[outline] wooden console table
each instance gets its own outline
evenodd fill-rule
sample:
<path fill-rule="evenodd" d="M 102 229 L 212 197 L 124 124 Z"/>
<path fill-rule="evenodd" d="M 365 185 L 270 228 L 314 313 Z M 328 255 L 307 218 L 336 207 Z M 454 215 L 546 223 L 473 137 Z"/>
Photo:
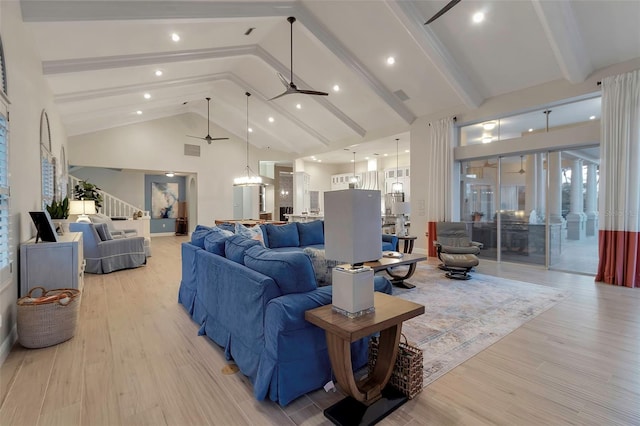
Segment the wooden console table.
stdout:
<path fill-rule="evenodd" d="M 413 250 L 415 241 L 418 238 L 414 236 L 398 236 L 398 252 L 400 249 L 400 242 L 404 240 L 403 253 L 406 253 L 411 254 Z"/>
<path fill-rule="evenodd" d="M 375 312 L 353 319 L 332 310 L 332 305 L 327 305 L 305 312 L 305 319 L 315 325 L 325 330 L 329 355 L 338 384 L 348 397 L 325 410 L 325 416 L 337 424 L 373 424 L 380 420 L 404 403 L 408 399 L 400 395 L 385 396 L 383 390 L 389 381 L 397 355 L 402 322 L 425 313 L 425 309 L 422 305 L 382 293 L 376 292 L 374 296 Z M 355 381 L 351 359 L 351 343 L 377 332 L 380 332 L 378 357 L 372 374 L 360 381 Z M 357 423 L 353 421 L 354 412 L 358 416 L 362 415 Z"/>
<path fill-rule="evenodd" d="M 427 257 L 423 255 L 408 253 L 399 258 L 393 258 L 383 257 L 377 261 L 369 262 L 365 262 L 364 265 L 372 268 L 376 272 L 383 270 L 391 277 L 391 281 L 394 286 L 411 289 L 415 287 L 415 285 L 403 282 L 412 276 L 415 271 L 417 264 L 417 262 L 427 260 Z M 408 265 L 408 270 L 403 274 L 394 273 L 392 269 L 394 267 Z"/>

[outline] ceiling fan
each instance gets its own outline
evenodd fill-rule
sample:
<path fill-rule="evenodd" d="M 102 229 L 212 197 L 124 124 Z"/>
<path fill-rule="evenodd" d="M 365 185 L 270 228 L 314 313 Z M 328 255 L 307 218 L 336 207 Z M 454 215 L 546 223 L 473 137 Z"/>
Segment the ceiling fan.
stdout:
<path fill-rule="evenodd" d="M 452 0 L 448 3 L 434 15 L 423 25 L 427 25 L 431 23 L 437 19 L 448 11 L 461 1 L 462 0 Z"/>
<path fill-rule="evenodd" d="M 268 100 L 274 100 L 286 95 L 293 94 L 302 94 L 311 95 L 328 96 L 328 93 L 319 91 L 299 89 L 293 81 L 293 24 L 297 19 L 294 17 L 288 17 L 287 20 L 291 25 L 290 48 L 290 80 L 288 81 L 282 74 L 278 73 L 278 76 L 280 80 L 285 87 L 286 88 L 284 92 Z"/>
<path fill-rule="evenodd" d="M 228 140 L 230 139 L 225 137 L 223 138 L 212 138 L 210 135 L 209 124 L 210 126 L 210 102 L 211 98 L 208 97 L 204 99 L 206 99 L 208 103 L 207 104 L 207 135 L 204 137 L 200 137 L 188 135 L 185 135 L 192 138 L 195 138 L 207 141 L 209 145 L 210 144 L 214 141 L 224 140 Z"/>
<path fill-rule="evenodd" d="M 519 171 L 513 172 L 506 172 L 509 173 L 517 173 L 522 174 L 526 173 L 526 172 L 523 167 L 523 157 L 522 155 L 520 156 L 521 162 L 521 166 Z"/>

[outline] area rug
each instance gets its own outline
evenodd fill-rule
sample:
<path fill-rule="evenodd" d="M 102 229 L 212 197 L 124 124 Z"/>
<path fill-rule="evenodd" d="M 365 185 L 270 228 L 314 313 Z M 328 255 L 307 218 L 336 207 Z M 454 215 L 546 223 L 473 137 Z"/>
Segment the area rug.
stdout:
<path fill-rule="evenodd" d="M 402 331 L 409 341 L 424 351 L 424 386 L 428 385 L 452 369 L 499 340 L 539 314 L 545 311 L 566 297 L 568 293 L 549 287 L 485 275 L 473 272 L 471 280 L 465 281 L 447 279 L 442 271 L 433 265 L 418 265 L 415 274 L 407 281 L 417 286 L 410 290 L 395 288 L 393 295 L 425 305 L 425 314 L 403 323 Z"/>

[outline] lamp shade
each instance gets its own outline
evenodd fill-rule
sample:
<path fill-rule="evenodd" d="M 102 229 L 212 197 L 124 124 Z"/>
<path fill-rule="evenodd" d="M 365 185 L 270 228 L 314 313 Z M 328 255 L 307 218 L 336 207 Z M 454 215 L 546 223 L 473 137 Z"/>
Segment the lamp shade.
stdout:
<path fill-rule="evenodd" d="M 408 202 L 395 202 L 391 204 L 391 214 L 394 215 L 406 215 L 410 214 L 410 203 Z"/>
<path fill-rule="evenodd" d="M 377 260 L 382 257 L 381 236 L 381 198 L 380 191 L 374 190 L 348 189 L 347 190 L 329 191 L 324 193 L 324 211 L 325 255 L 327 259 L 341 261 L 347 263 L 354 264 Z"/>
<path fill-rule="evenodd" d="M 73 200 L 70 202 L 69 215 L 79 215 L 96 214 L 95 200 Z"/>

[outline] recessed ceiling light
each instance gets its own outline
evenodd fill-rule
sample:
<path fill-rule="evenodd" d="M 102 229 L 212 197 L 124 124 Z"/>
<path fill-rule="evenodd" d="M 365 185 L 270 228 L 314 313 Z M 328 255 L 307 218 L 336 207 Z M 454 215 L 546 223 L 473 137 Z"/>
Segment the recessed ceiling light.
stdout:
<path fill-rule="evenodd" d="M 148 93 L 146 93 L 143 95 L 145 99 L 150 99 L 151 97 L 152 96 Z"/>
<path fill-rule="evenodd" d="M 137 115 L 141 115 L 144 113 L 140 110 L 137 110 L 136 113 Z"/>
<path fill-rule="evenodd" d="M 533 130 L 535 129 L 532 128 L 528 129 L 528 132 L 533 132 Z"/>
<path fill-rule="evenodd" d="M 492 130 L 495 128 L 496 124 L 494 121 L 489 121 L 491 122 L 486 122 L 482 124 L 483 128 L 488 131 Z"/>
<path fill-rule="evenodd" d="M 411 151 L 408 149 L 404 151 L 406 152 L 404 153 L 408 153 Z"/>
<path fill-rule="evenodd" d="M 596 117 L 597 116 L 593 115 L 589 117 L 590 120 L 594 120 Z"/>
<path fill-rule="evenodd" d="M 322 162 L 322 160 L 320 159 L 318 159 L 317 162 Z"/>
<path fill-rule="evenodd" d="M 336 83 L 333 87 L 333 91 L 336 92 L 340 91 L 340 86 L 337 84 Z"/>
<path fill-rule="evenodd" d="M 386 63 L 389 65 L 394 65 L 395 63 L 395 58 L 393 56 L 389 56 L 386 60 Z"/>
<path fill-rule="evenodd" d="M 389 155 L 385 153 L 384 156 L 387 157 Z"/>
<path fill-rule="evenodd" d="M 492 142 L 492 137 L 488 136 L 487 137 L 483 137 L 482 139 L 482 143 L 484 143 L 484 144 Z"/>
<path fill-rule="evenodd" d="M 168 172 L 164 174 L 166 175 L 165 176 L 169 177 L 173 177 L 176 175 L 172 172 Z"/>
<path fill-rule="evenodd" d="M 367 160 L 370 158 L 367 156 L 365 156 L 365 159 Z"/>
<path fill-rule="evenodd" d="M 155 75 L 158 76 L 158 77 L 163 75 L 163 71 L 159 69 L 155 71 Z"/>
<path fill-rule="evenodd" d="M 316 160 L 316 157 L 314 156 L 310 157 L 313 159 L 311 160 Z"/>
<path fill-rule="evenodd" d="M 253 131 L 253 130 L 250 126 L 248 129 L 248 132 L 252 133 Z"/>
<path fill-rule="evenodd" d="M 271 123 L 274 123 L 275 120 L 274 117 L 270 117 L 272 116 L 268 117 L 268 121 Z"/>
<path fill-rule="evenodd" d="M 180 36 L 176 33 L 172 33 L 171 35 L 171 39 L 175 42 L 178 42 L 180 40 Z"/>
<path fill-rule="evenodd" d="M 299 102 L 297 105 L 296 103 L 296 108 L 299 109 L 303 108 L 302 107 L 302 106 Z"/>
<path fill-rule="evenodd" d="M 352 162 L 352 163 L 356 161 L 353 159 L 351 159 L 350 162 Z"/>
<path fill-rule="evenodd" d="M 480 23 L 485 20 L 485 16 L 483 12 L 477 12 L 473 15 L 472 19 L 474 23 Z"/>

